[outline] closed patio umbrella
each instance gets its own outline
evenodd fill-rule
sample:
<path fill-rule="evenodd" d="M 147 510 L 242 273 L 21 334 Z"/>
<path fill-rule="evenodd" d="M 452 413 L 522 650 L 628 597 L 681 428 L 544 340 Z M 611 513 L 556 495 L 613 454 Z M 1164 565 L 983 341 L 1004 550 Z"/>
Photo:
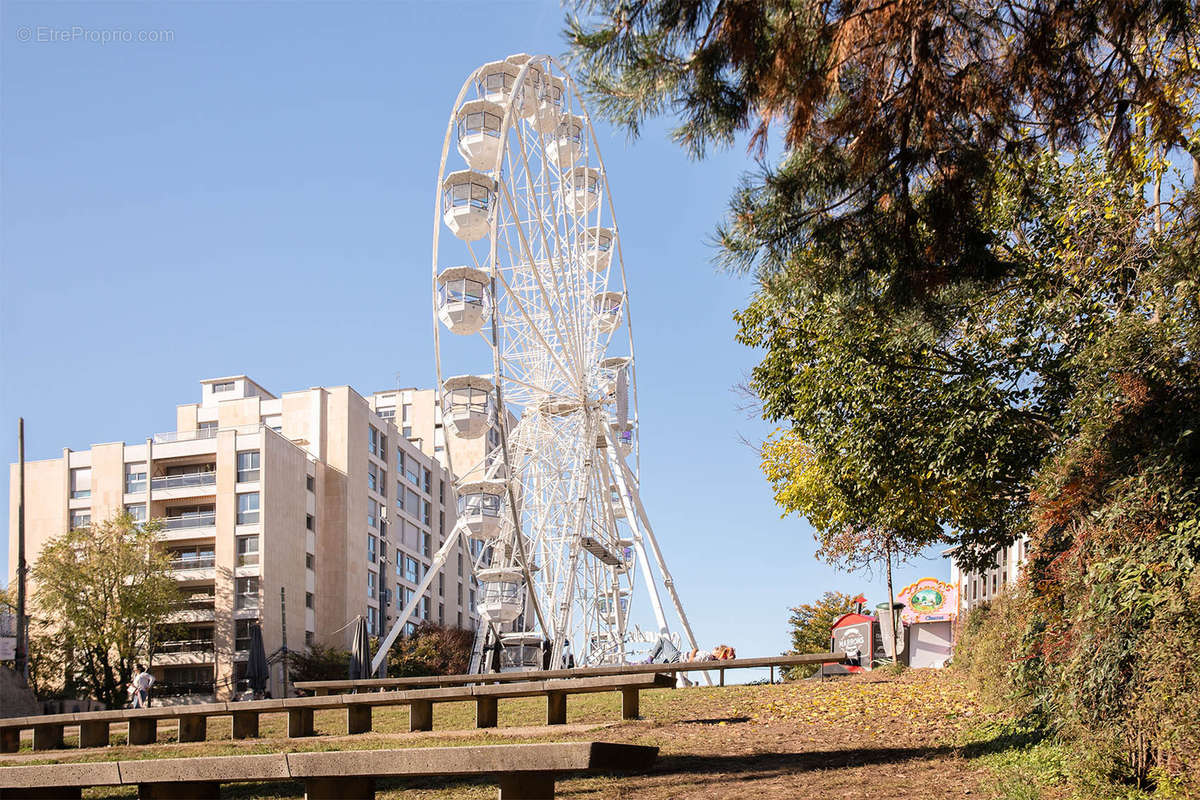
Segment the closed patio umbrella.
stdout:
<path fill-rule="evenodd" d="M 352 644 L 349 668 L 349 679 L 354 680 L 371 678 L 370 672 L 371 654 L 366 619 L 360 616 L 356 628 Z"/>
<path fill-rule="evenodd" d="M 261 629 L 259 625 L 255 624 L 250 626 L 250 642 L 246 678 L 252 690 L 256 696 L 262 696 L 265 692 L 269 677 L 269 673 Z"/>

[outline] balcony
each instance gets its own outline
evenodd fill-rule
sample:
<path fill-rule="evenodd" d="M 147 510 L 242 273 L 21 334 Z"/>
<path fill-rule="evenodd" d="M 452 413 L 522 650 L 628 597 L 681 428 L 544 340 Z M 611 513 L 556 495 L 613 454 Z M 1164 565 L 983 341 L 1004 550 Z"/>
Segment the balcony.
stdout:
<path fill-rule="evenodd" d="M 153 434 L 152 439 L 155 444 L 164 444 L 173 442 L 215 438 L 219 431 L 214 427 L 208 427 L 195 430 L 183 431 L 177 431 Z"/>
<path fill-rule="evenodd" d="M 215 566 L 215 556 L 204 556 L 202 557 L 178 558 L 169 560 L 169 570 L 175 571 L 212 568 Z"/>
<path fill-rule="evenodd" d="M 212 639 L 191 639 L 187 640 L 166 641 L 159 644 L 158 652 L 163 654 L 180 653 L 212 653 L 214 650 L 214 643 Z"/>
<path fill-rule="evenodd" d="M 211 511 L 175 517 L 169 517 L 162 519 L 164 531 L 176 531 L 190 529 L 211 527 L 215 526 L 215 511 Z"/>
<path fill-rule="evenodd" d="M 157 491 L 162 490 L 201 487 L 216 486 L 216 471 L 201 472 L 157 477 L 151 478 L 151 489 Z"/>

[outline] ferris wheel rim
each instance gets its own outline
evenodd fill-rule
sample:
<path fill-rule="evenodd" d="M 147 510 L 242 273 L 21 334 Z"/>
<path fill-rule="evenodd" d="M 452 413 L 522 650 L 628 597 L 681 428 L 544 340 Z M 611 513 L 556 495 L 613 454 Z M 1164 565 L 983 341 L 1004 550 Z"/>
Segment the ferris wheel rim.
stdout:
<path fill-rule="evenodd" d="M 507 192 L 513 176 L 504 177 L 503 168 L 506 156 L 510 156 L 514 128 L 521 131 L 521 120 L 517 113 L 517 93 L 526 87 L 529 74 L 536 65 L 558 69 L 564 87 L 573 97 L 582 113 L 578 115 L 591 145 L 590 150 L 599 164 L 599 176 L 604 191 L 612 242 L 617 258 L 616 274 L 620 283 L 622 322 L 628 341 L 628 390 L 632 395 L 634 452 L 639 454 L 639 461 L 634 464 L 635 476 L 640 467 L 636 373 L 632 323 L 628 288 L 614 201 L 596 132 L 577 84 L 553 56 L 532 56 L 520 65 L 508 101 L 503 104 L 504 114 L 499 136 L 500 142 L 492 169 L 486 173 L 496 185 L 494 198 L 489 207 L 487 263 L 480 266 L 473 247 L 469 247 L 476 265 L 467 269 L 482 270 L 490 276 L 492 299 L 491 315 L 493 368 L 492 373 L 499 435 L 506 480 L 513 480 L 517 465 L 509 449 L 509 419 L 506 411 L 508 404 L 504 388 L 507 381 L 513 380 L 506 370 L 500 347 L 497 321 L 501 296 L 497 291 L 497 279 L 506 284 L 506 295 L 518 296 L 507 284 L 497 256 L 502 207 L 500 197 L 501 190 Z M 438 315 L 438 274 L 448 269 L 439 263 L 442 222 L 443 187 L 449 176 L 446 169 L 452 137 L 465 99 L 473 84 L 477 84 L 482 71 L 491 65 L 508 62 L 491 62 L 475 69 L 465 80 L 452 108 L 444 139 L 434 201 L 434 224 L 432 257 L 435 361 L 439 393 L 443 391 L 444 377 L 441 333 Z M 522 541 L 520 514 L 513 506 L 511 512 L 518 542 Z M 612 507 L 605 503 L 606 515 L 614 532 L 616 528 Z M 613 330 L 604 336 L 602 352 L 607 350 L 613 339 Z M 521 560 L 526 566 L 525 576 L 531 587 L 534 581 L 528 571 L 529 559 L 523 555 Z M 521 156 L 525 163 L 525 175 L 529 174 L 527 147 L 521 149 Z M 449 445 L 443 449 L 448 466 L 454 472 Z M 550 633 L 552 627 L 539 618 L 543 630 Z M 515 213 L 516 203 L 508 197 L 508 206 Z M 514 495 L 511 489 L 507 493 L 511 504 Z M 547 352 L 554 351 L 547 342 Z M 628 592 L 632 593 L 632 576 Z M 590 212 L 583 215 L 585 219 L 590 217 Z M 543 167 L 546 157 L 543 151 Z"/>

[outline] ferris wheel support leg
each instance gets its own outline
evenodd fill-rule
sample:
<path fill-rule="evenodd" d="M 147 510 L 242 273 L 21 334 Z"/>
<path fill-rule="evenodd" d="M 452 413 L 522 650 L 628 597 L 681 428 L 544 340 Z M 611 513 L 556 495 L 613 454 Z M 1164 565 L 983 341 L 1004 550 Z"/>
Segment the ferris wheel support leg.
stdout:
<path fill-rule="evenodd" d="M 622 493 L 622 502 L 626 509 L 627 518 L 632 523 L 635 518 L 632 512 L 637 511 L 636 518 L 640 522 L 663 579 L 663 584 L 671 599 L 692 650 L 699 649 L 695 637 L 675 587 L 673 578 L 666 564 L 640 498 L 640 494 L 636 488 L 627 492 L 625 488 L 633 485 L 631 473 L 628 466 L 617 456 L 617 442 L 614 434 L 609 429 L 610 459 L 614 476 L 618 478 L 618 485 Z M 636 524 L 630 524 L 635 533 L 635 547 L 639 547 L 639 557 L 642 561 L 644 573 L 651 588 L 650 594 L 655 603 L 656 612 L 661 614 L 661 607 L 653 581 L 649 574 L 649 568 L 645 560 L 644 547 L 640 547 L 642 537 Z M 712 686 L 712 678 L 706 670 L 703 674 L 706 685 Z"/>
<path fill-rule="evenodd" d="M 638 520 L 629 504 L 628 484 L 626 478 L 615 462 L 619 460 L 616 455 L 615 444 L 610 445 L 613 454 L 609 456 L 609 469 L 612 478 L 615 482 L 621 497 L 627 520 L 633 534 L 634 546 L 659 629 L 660 636 L 670 634 L 669 627 L 656 582 L 651 569 L 644 544 L 644 540 Z"/>
<path fill-rule="evenodd" d="M 398 616 L 393 625 L 379 645 L 377 652 L 372 660 L 371 669 L 371 675 L 375 674 L 385 659 L 388 651 L 401 631 L 412 615 L 425 592 L 431 585 L 434 578 L 445 564 L 450 549 L 456 539 L 452 534 L 434 555 L 432 562 L 419 586 L 414 592 L 411 599 Z"/>

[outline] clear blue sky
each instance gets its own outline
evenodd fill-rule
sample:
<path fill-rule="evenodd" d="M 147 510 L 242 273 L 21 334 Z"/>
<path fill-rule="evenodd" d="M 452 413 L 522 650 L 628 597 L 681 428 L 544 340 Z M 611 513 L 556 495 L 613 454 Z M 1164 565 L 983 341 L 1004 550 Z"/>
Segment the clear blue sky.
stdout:
<path fill-rule="evenodd" d="M 201 378 L 246 372 L 274 392 L 347 383 L 362 391 L 433 383 L 429 286 L 430 215 L 440 147 L 453 98 L 474 66 L 516 52 L 562 54 L 562 12 L 557 4 L 508 0 L 472 3 L 427 1 L 380 3 L 0 4 L 2 106 L 2 246 L 0 456 L 16 461 L 16 418 L 25 416 L 28 459 L 47 458 L 100 441 L 139 441 L 152 432 L 173 429 L 175 405 L 197 401 Z M 760 440 L 770 427 L 739 412 L 734 387 L 755 363 L 756 354 L 735 343 L 732 315 L 753 290 L 749 281 L 714 271 L 710 235 L 748 158 L 742 148 L 693 163 L 654 125 L 636 142 L 597 122 L 620 224 L 636 323 L 643 447 L 643 495 L 702 645 L 729 643 L 745 656 L 786 650 L 788 608 L 828 590 L 866 591 L 872 603 L 887 599 L 882 580 L 840 574 L 815 560 L 811 529 L 798 518 L 781 519 L 752 452 L 740 439 Z M 896 587 L 924 575 L 946 578 L 949 566 L 936 558 L 899 570 Z M 0 502 L 7 521 L 8 469 Z M 0 574 L 7 576 L 7 544 L 0 556 Z M 118 41 L 94 41 L 113 30 Z"/>

